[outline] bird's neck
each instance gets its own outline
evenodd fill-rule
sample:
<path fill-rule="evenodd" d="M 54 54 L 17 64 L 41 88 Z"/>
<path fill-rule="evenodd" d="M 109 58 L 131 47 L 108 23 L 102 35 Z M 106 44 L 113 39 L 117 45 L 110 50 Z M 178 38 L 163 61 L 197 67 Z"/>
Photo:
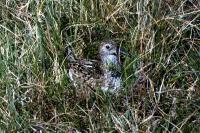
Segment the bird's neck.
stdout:
<path fill-rule="evenodd" d="M 114 64 L 117 64 L 118 62 L 118 57 L 115 55 L 108 55 L 106 56 L 102 56 L 102 62 L 105 64 L 112 64 L 110 63 Z"/>
<path fill-rule="evenodd" d="M 102 86 L 101 87 L 102 90 L 104 91 L 108 91 L 110 87 L 111 88 L 113 88 L 109 91 L 113 92 L 117 90 L 121 87 L 121 65 L 120 65 L 118 57 L 114 55 L 108 55 L 110 56 L 105 56 L 102 58 L 101 58 L 102 60 L 104 81 Z"/>
<path fill-rule="evenodd" d="M 118 57 L 114 55 L 110 55 L 102 57 L 102 59 L 104 74 L 106 76 L 116 77 L 120 76 L 121 69 L 121 65 L 120 65 Z"/>

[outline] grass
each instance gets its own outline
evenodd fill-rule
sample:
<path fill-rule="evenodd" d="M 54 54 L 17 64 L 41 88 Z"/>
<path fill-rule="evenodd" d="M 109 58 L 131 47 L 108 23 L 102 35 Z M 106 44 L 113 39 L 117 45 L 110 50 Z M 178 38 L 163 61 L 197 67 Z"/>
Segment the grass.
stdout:
<path fill-rule="evenodd" d="M 0 131 L 5 132 L 107 132 L 200 132 L 199 126 L 200 122 L 200 51 L 200 3 L 196 0 L 150 0 L 65 0 L 2 0 L 0 3 L 0 114 Z M 117 95 L 106 94 L 99 91 L 92 95 L 86 100 L 75 97 L 67 75 L 66 47 L 70 44 L 78 56 L 86 58 L 97 59 L 97 48 L 99 43 L 106 39 L 111 39 L 115 41 L 133 56 L 124 60 L 123 71 L 124 89 Z"/>

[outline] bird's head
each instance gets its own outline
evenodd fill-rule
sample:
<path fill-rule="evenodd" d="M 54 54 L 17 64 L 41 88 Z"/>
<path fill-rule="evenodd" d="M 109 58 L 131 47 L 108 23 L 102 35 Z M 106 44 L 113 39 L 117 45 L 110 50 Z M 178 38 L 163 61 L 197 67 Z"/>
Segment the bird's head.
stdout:
<path fill-rule="evenodd" d="M 104 64 L 118 64 L 116 63 L 120 64 L 120 55 L 123 54 L 121 55 L 126 55 L 126 56 L 130 54 L 127 53 L 118 46 L 117 46 L 115 42 L 111 41 L 105 41 L 107 42 L 102 42 L 100 45 L 99 50 L 100 56 L 103 63 Z"/>

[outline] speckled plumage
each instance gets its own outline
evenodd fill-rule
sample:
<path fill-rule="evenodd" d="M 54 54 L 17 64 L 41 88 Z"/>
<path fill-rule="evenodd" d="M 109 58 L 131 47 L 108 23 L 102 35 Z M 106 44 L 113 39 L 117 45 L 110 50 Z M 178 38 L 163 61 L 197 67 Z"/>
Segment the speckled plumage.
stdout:
<path fill-rule="evenodd" d="M 93 90 L 97 88 L 101 88 L 104 91 L 116 92 L 117 91 L 122 87 L 121 72 L 121 66 L 119 58 L 120 58 L 120 48 L 116 46 L 115 42 L 109 41 L 105 42 L 102 42 L 99 47 L 99 49 L 100 61 L 95 60 L 77 59 L 74 56 L 71 50 L 68 51 L 68 58 L 69 70 L 68 74 L 70 79 L 75 87 L 81 90 L 81 91 L 90 92 L 90 90 Z"/>

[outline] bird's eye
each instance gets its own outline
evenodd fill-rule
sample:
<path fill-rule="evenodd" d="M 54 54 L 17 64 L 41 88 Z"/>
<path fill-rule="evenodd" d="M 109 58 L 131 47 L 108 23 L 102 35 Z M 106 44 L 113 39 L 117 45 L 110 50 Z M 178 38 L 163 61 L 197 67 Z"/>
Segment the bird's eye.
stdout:
<path fill-rule="evenodd" d="M 110 49 L 110 46 L 108 45 L 106 45 L 106 49 Z"/>

